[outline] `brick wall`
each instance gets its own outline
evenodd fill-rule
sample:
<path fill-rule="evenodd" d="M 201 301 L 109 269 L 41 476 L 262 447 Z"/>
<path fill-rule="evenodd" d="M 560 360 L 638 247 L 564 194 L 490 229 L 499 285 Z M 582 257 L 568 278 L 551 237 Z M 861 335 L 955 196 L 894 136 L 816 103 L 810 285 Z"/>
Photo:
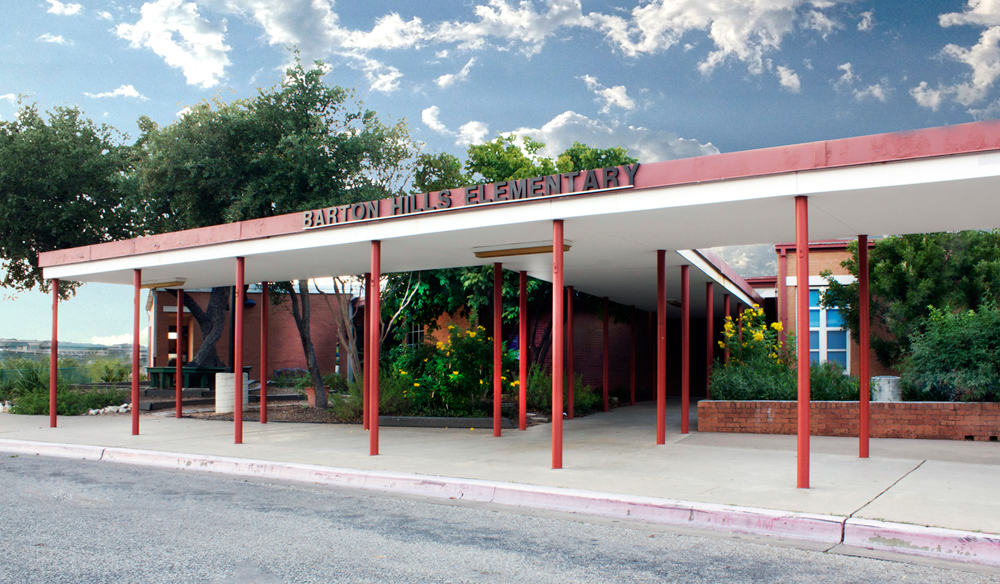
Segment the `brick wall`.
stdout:
<path fill-rule="evenodd" d="M 957 440 L 972 439 L 981 441 L 996 440 L 1000 433 L 1000 403 L 900 402 L 871 402 L 870 407 L 870 435 L 875 438 L 945 439 Z M 704 432 L 723 432 L 794 435 L 797 430 L 796 401 L 704 401 L 698 402 L 698 430 Z M 812 435 L 857 437 L 859 433 L 859 402 L 818 402 L 811 402 L 810 424 Z"/>
<path fill-rule="evenodd" d="M 244 346 L 243 357 L 244 365 L 251 365 L 250 379 L 260 379 L 260 333 L 261 311 L 265 305 L 269 311 L 268 322 L 268 366 L 270 376 L 276 369 L 289 368 L 307 369 L 301 341 L 291 311 L 291 305 L 288 299 L 278 306 L 262 301 L 261 294 L 250 292 L 245 296 L 255 301 L 257 306 L 244 308 Z M 340 321 L 339 306 L 334 295 L 330 294 L 330 307 L 318 293 L 311 296 L 310 331 L 320 371 L 325 374 L 336 372 L 338 339 L 337 327 Z M 167 292 L 158 291 L 156 302 L 156 352 L 154 356 L 156 366 L 167 366 L 168 340 L 168 327 L 173 324 L 175 315 L 164 311 L 165 306 L 176 307 L 176 297 Z M 225 364 L 229 362 L 229 313 L 227 310 L 223 333 L 216 346 L 219 356 Z M 191 356 L 197 353 L 202 341 L 200 329 L 195 320 L 190 318 L 188 332 L 193 335 L 194 351 Z M 190 294 L 203 309 L 207 307 L 209 292 L 195 292 Z M 341 373 L 346 375 L 346 359 L 341 368 Z"/>

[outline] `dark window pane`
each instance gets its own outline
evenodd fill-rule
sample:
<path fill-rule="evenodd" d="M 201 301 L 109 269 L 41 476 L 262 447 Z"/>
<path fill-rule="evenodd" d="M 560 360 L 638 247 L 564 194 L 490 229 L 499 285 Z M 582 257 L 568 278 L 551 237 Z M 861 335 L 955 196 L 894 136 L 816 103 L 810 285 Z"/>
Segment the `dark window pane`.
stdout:
<path fill-rule="evenodd" d="M 847 363 L 847 355 L 846 351 L 833 351 L 827 353 L 827 361 L 838 363 L 841 367 L 846 369 Z"/>
<path fill-rule="evenodd" d="M 809 336 L 810 348 L 812 350 L 819 350 L 820 337 L 820 333 L 817 331 L 811 331 Z"/>
<path fill-rule="evenodd" d="M 827 334 L 827 350 L 846 350 L 847 346 L 847 331 L 829 331 Z"/>
<path fill-rule="evenodd" d="M 816 309 L 812 309 L 814 310 L 810 310 L 810 326 L 811 328 L 820 326 L 820 310 Z"/>
<path fill-rule="evenodd" d="M 811 363 L 815 364 L 819 364 L 820 360 L 819 359 L 819 352 L 817 351 L 810 351 L 810 353 Z"/>
<path fill-rule="evenodd" d="M 827 327 L 832 328 L 843 327 L 843 319 L 841 314 L 838 309 L 827 309 Z"/>

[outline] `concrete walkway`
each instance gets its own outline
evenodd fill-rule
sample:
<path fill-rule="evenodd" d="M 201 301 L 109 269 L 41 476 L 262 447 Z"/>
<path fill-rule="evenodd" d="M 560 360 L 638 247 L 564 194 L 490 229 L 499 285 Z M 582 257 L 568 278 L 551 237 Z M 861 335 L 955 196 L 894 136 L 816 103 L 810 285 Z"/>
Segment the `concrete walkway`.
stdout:
<path fill-rule="evenodd" d="M 680 434 L 679 405 L 672 402 L 668 410 L 667 445 L 655 446 L 655 408 L 650 402 L 565 422 L 564 469 L 551 470 L 551 427 L 548 423 L 521 431 L 505 430 L 502 438 L 493 438 L 491 430 L 399 428 L 381 428 L 381 456 L 368 456 L 368 434 L 358 425 L 244 423 L 244 445 L 233 445 L 233 423 L 143 414 L 140 436 L 131 436 L 129 415 L 59 418 L 59 428 L 49 429 L 48 418 L 0 414 L 0 441 L 36 441 L 316 465 L 364 471 L 386 471 L 593 491 L 604 493 L 746 507 L 927 526 L 1000 535 L 1000 443 L 978 442 L 872 439 L 870 459 L 857 458 L 857 438 L 812 437 L 811 489 L 795 489 L 796 454 L 794 436 L 700 433 Z M 995 545 L 1000 559 L 1000 538 L 989 538 Z"/>

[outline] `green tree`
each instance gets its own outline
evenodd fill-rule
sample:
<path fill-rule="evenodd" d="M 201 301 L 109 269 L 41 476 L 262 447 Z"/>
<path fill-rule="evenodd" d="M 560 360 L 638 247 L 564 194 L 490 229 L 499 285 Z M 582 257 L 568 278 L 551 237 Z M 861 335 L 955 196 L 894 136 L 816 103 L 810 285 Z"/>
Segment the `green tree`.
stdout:
<path fill-rule="evenodd" d="M 886 366 L 898 366 L 909 353 L 913 338 L 925 330 L 932 308 L 954 311 L 978 310 L 984 303 L 997 301 L 1000 290 L 1000 230 L 931 233 L 896 236 L 877 240 L 869 255 L 871 345 L 880 363 Z M 841 308 L 854 340 L 859 341 L 858 283 L 840 284 L 824 272 L 829 286 L 822 299 L 824 306 Z M 858 276 L 857 243 L 853 242 L 848 246 L 852 257 L 841 264 L 853 275 Z"/>
<path fill-rule="evenodd" d="M 464 181 L 462 173 L 462 164 L 458 158 L 448 153 L 433 154 L 425 153 L 417 157 L 412 190 L 415 193 L 421 193 L 434 192 L 451 188 L 461 185 Z"/>
<path fill-rule="evenodd" d="M 327 67 L 320 61 L 307 71 L 296 59 L 279 86 L 258 90 L 257 97 L 225 103 L 216 100 L 195 105 L 180 120 L 162 129 L 144 118 L 140 123 L 143 133 L 137 146 L 143 155 L 138 177 L 140 191 L 149 212 L 145 218 L 152 231 L 164 232 L 270 216 L 385 197 L 401 189 L 409 177 L 412 149 L 405 122 L 388 125 L 356 101 L 350 91 L 323 82 Z M 292 311 L 317 395 L 317 407 L 326 406 L 326 395 L 309 330 L 310 296 L 305 278 L 297 284 L 277 283 L 274 290 L 291 296 Z M 219 335 L 228 293 L 223 289 L 214 290 L 207 311 L 202 311 L 189 297 L 185 298 L 206 339 L 193 364 L 207 364 L 218 358 L 213 345 Z"/>
<path fill-rule="evenodd" d="M 0 226 L 0 268 L 3 272 L 2 285 L 18 291 L 29 291 L 37 287 L 47 293 L 49 284 L 43 277 L 37 258 L 41 252 L 99 243 L 133 236 L 137 229 L 134 209 L 127 204 L 128 183 L 126 177 L 132 167 L 131 149 L 118 143 L 121 137 L 111 126 L 93 124 L 77 107 L 56 107 L 44 118 L 33 104 L 22 104 L 14 121 L 0 121 Z M 62 297 L 70 295 L 77 285 L 66 283 L 59 285 Z"/>

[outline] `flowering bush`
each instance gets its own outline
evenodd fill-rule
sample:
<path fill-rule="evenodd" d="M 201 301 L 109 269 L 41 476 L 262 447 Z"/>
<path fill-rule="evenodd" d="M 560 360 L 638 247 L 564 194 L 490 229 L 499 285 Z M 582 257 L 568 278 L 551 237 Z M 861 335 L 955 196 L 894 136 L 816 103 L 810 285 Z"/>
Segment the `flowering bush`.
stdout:
<path fill-rule="evenodd" d="M 718 344 L 729 351 L 729 362 L 724 364 L 717 360 L 713 367 L 710 389 L 712 399 L 727 400 L 797 400 L 797 381 L 795 371 L 795 340 L 791 334 L 784 344 L 778 338 L 783 326 L 778 322 L 767 324 L 763 309 L 755 305 L 742 312 L 742 332 L 737 322 L 727 315 L 724 326 L 724 340 Z M 844 375 L 843 369 L 835 363 L 828 362 L 810 367 L 811 400 L 820 401 L 836 401 L 857 400 L 859 396 L 859 383 L 857 378 Z"/>
<path fill-rule="evenodd" d="M 392 361 L 392 373 L 409 381 L 406 395 L 409 413 L 415 415 L 434 415 L 457 416 L 491 414 L 493 386 L 493 338 L 485 336 L 485 329 L 481 326 L 464 331 L 454 326 L 449 326 L 449 339 L 432 344 L 428 343 L 401 348 Z M 501 378 L 505 394 L 516 394 L 518 386 L 517 375 L 517 351 L 508 351 L 505 344 L 501 359 Z"/>

